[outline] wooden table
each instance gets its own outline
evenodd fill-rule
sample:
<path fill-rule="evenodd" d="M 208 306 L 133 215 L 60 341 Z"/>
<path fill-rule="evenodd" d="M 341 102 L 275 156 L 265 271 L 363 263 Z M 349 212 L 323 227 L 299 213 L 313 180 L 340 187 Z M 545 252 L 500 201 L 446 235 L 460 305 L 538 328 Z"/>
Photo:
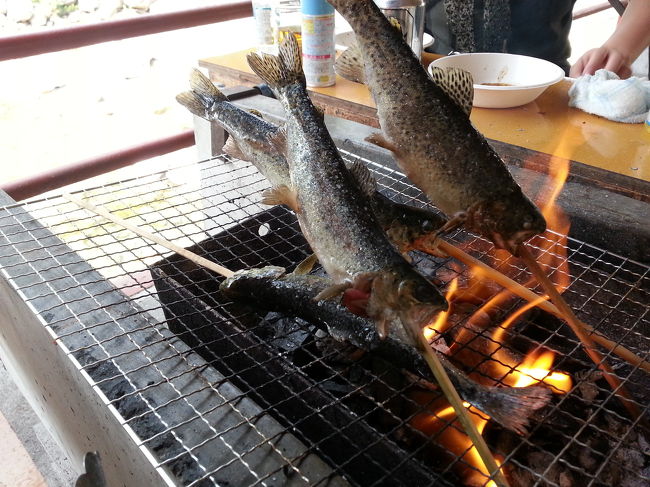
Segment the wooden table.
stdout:
<path fill-rule="evenodd" d="M 537 100 L 524 106 L 508 109 L 488 109 L 474 108 L 471 117 L 472 122 L 487 138 L 497 142 L 496 149 L 510 147 L 530 154 L 530 164 L 535 165 L 549 165 L 555 157 L 571 160 L 571 171 L 579 173 L 598 184 L 607 179 L 603 185 L 609 187 L 621 185 L 632 189 L 632 196 L 638 199 L 647 199 L 650 179 L 650 134 L 642 124 L 626 124 L 613 122 L 567 106 L 569 81 L 562 81 L 546 90 Z M 325 109 L 326 113 L 377 127 L 378 122 L 374 103 L 366 86 L 338 77 L 334 87 L 310 89 L 314 102 Z M 245 62 L 247 50 L 221 56 L 206 58 L 199 61 L 200 66 L 207 68 L 212 79 L 228 86 L 239 85 L 252 86 L 262 83 Z M 428 65 L 436 56 L 424 53 L 423 64 Z M 540 159 L 539 154 L 546 155 Z"/>

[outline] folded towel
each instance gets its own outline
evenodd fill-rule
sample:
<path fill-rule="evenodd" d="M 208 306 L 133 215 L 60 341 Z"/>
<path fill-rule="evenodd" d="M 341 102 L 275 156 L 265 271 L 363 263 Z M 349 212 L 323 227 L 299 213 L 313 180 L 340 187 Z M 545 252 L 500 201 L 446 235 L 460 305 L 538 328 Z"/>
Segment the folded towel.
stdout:
<path fill-rule="evenodd" d="M 650 81 L 634 77 L 622 80 L 614 73 L 601 68 L 593 75 L 585 75 L 576 79 L 569 91 L 569 106 L 579 108 L 584 111 L 607 118 L 614 121 L 629 123 L 643 123 L 650 109 Z"/>

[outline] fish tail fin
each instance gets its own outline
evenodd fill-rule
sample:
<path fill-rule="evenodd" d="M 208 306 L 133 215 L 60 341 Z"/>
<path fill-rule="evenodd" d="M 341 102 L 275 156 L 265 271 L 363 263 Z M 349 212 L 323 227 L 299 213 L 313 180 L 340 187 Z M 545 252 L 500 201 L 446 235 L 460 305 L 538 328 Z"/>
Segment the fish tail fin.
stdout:
<path fill-rule="evenodd" d="M 550 401 L 551 395 L 551 391 L 544 387 L 534 386 L 521 388 L 505 387 L 494 387 L 490 388 L 490 393 L 494 395 L 493 399 L 494 407 L 482 407 L 481 409 L 495 421 L 510 430 L 522 435 L 526 435 L 530 416 L 537 410 L 543 407 Z"/>
<path fill-rule="evenodd" d="M 260 55 L 256 53 L 248 53 L 247 58 L 248 64 L 257 75 L 274 90 L 281 89 L 286 86 L 298 83 L 305 87 L 306 83 L 302 69 L 302 63 L 300 49 L 296 38 L 293 34 L 284 37 L 280 45 L 278 56 L 266 54 Z"/>
<path fill-rule="evenodd" d="M 206 106 L 203 100 L 196 93 L 192 92 L 184 92 L 177 95 L 176 98 L 177 102 L 185 107 L 193 114 L 200 117 L 205 117 Z"/>
<path fill-rule="evenodd" d="M 206 118 L 206 110 L 210 109 L 215 103 L 221 102 L 227 100 L 226 96 L 198 69 L 194 68 L 190 75 L 190 86 L 192 91 L 182 93 L 176 96 L 176 100 L 182 105 L 186 107 L 192 114 Z"/>
<path fill-rule="evenodd" d="M 227 97 L 212 83 L 210 79 L 199 70 L 193 67 L 190 77 L 190 86 L 193 92 L 203 98 L 215 101 L 226 101 Z"/>

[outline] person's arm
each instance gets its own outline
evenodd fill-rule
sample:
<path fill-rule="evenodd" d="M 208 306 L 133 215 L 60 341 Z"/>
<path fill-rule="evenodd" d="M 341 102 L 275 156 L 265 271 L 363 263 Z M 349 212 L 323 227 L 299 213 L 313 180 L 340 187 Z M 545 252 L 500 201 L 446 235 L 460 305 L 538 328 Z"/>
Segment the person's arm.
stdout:
<path fill-rule="evenodd" d="M 622 78 L 628 78 L 631 74 L 630 67 L 632 63 L 650 43 L 650 0 L 631 0 L 628 5 L 615 31 L 601 47 L 588 51 L 575 62 L 570 71 L 570 77 L 576 77 L 586 74 L 594 74 L 596 70 L 603 68 L 616 73 Z"/>

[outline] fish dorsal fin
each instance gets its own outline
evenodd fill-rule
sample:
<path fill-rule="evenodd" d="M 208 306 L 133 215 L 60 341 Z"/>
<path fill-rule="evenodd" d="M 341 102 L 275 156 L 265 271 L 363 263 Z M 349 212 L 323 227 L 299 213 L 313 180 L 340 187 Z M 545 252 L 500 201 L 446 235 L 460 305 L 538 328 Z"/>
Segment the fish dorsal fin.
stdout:
<path fill-rule="evenodd" d="M 234 137 L 230 136 L 224 145 L 222 149 L 225 154 L 236 159 L 242 160 L 246 160 L 246 157 L 235 140 Z"/>
<path fill-rule="evenodd" d="M 432 80 L 455 102 L 459 105 L 469 117 L 472 109 L 472 103 L 474 92 L 472 75 L 467 71 L 460 68 L 454 67 L 441 68 L 437 67 L 432 67 L 430 71 Z"/>
<path fill-rule="evenodd" d="M 370 196 L 374 194 L 376 190 L 376 181 L 367 166 L 360 161 L 357 160 L 348 167 L 349 172 L 352 174 L 353 178 L 357 181 L 358 185 L 363 193 Z"/>
<path fill-rule="evenodd" d="M 269 135 L 269 141 L 277 152 L 282 155 L 287 155 L 287 139 L 286 126 L 282 125 L 282 126 L 277 127 L 277 129 L 270 132 Z"/>
<path fill-rule="evenodd" d="M 212 83 L 210 79 L 199 70 L 195 68 L 193 68 L 190 75 L 190 86 L 193 92 L 194 92 L 201 97 L 218 101 L 224 101 L 228 98 Z"/>
<path fill-rule="evenodd" d="M 359 83 L 366 84 L 366 77 L 362 54 L 360 48 L 355 42 L 338 57 L 335 62 L 335 72 L 340 76 L 351 81 Z"/>
<path fill-rule="evenodd" d="M 297 199 L 297 193 L 285 185 L 281 185 L 262 192 L 262 203 L 266 205 L 277 205 L 284 204 L 296 213 L 299 213 L 300 208 Z"/>
<path fill-rule="evenodd" d="M 317 255 L 313 253 L 307 257 L 297 265 L 292 274 L 300 275 L 304 275 L 309 274 L 312 270 L 314 266 L 318 261 Z"/>

